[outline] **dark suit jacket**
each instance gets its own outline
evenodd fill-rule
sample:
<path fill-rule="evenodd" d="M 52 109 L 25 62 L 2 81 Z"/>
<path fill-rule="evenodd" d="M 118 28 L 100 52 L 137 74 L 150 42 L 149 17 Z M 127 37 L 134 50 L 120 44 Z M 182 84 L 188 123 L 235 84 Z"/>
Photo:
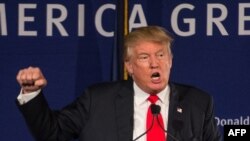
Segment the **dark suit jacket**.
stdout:
<path fill-rule="evenodd" d="M 132 81 L 123 81 L 119 82 L 115 82 L 99 84 L 88 88 L 83 95 L 79 97 L 76 101 L 59 111 L 51 111 L 42 93 L 40 94 L 32 100 L 22 106 L 18 105 L 32 133 L 36 140 L 47 141 L 63 141 L 70 140 L 73 138 L 79 138 L 80 141 L 131 141 L 133 136 L 133 124 L 133 96 L 134 94 Z M 172 141 L 176 140 L 183 141 L 215 141 L 220 140 L 220 135 L 214 119 L 213 110 L 213 102 L 211 97 L 202 91 L 193 87 L 171 83 L 170 86 L 171 91 L 170 96 L 169 116 L 168 125 L 168 141 Z"/>

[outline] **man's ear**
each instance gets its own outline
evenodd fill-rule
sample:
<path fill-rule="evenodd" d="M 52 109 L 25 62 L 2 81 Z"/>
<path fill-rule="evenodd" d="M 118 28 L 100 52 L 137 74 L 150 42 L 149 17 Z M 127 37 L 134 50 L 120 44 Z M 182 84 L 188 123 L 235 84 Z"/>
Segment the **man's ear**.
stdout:
<path fill-rule="evenodd" d="M 125 67 L 127 71 L 130 75 L 133 74 L 133 69 L 132 64 L 128 61 L 125 62 Z"/>
<path fill-rule="evenodd" d="M 171 55 L 170 60 L 170 70 L 172 68 L 173 58 Z"/>
<path fill-rule="evenodd" d="M 167 61 L 168 65 L 170 69 L 172 68 L 173 58 L 173 56 L 171 52 L 168 54 L 168 60 L 170 61 Z"/>

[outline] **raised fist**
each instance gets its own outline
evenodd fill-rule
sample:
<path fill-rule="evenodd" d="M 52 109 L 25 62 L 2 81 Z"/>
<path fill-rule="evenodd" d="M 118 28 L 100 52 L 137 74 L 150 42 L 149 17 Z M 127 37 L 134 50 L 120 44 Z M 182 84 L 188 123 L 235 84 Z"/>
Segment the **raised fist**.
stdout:
<path fill-rule="evenodd" d="M 22 88 L 22 93 L 24 94 L 33 92 L 38 90 L 46 86 L 47 82 L 47 81 L 43 75 L 40 69 L 41 68 L 35 67 L 28 67 L 30 68 L 26 68 L 19 71 L 16 77 L 16 78 L 18 82 Z"/>

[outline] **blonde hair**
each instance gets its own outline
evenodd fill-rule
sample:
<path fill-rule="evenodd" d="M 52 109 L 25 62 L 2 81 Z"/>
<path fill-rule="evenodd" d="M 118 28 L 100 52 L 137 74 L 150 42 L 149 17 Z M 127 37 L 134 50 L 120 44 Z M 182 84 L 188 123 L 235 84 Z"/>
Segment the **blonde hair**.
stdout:
<path fill-rule="evenodd" d="M 125 37 L 124 44 L 123 59 L 126 61 L 128 61 L 131 56 L 132 55 L 130 50 L 136 46 L 136 44 L 142 41 L 155 42 L 166 46 L 171 54 L 171 45 L 173 41 L 173 39 L 168 31 L 161 27 L 157 26 L 149 26 L 145 27 L 142 27 L 138 28 L 130 33 Z"/>

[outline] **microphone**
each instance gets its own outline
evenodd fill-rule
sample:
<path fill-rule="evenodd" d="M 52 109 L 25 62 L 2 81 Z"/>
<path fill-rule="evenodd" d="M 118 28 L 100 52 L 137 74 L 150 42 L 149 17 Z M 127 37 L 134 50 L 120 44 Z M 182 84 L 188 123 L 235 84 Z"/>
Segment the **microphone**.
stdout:
<path fill-rule="evenodd" d="M 151 122 L 150 128 L 149 128 L 143 133 L 139 136 L 132 141 L 134 141 L 138 140 L 140 138 L 152 129 L 154 122 L 156 116 L 157 121 L 160 126 L 160 127 L 163 131 L 167 133 L 167 135 L 168 135 L 175 141 L 179 141 L 178 139 L 169 133 L 168 132 L 168 131 L 164 129 L 160 123 L 158 116 L 158 114 L 160 114 L 161 107 L 160 106 L 155 104 L 151 104 L 150 108 L 153 115 L 152 124 Z"/>
<path fill-rule="evenodd" d="M 153 115 L 152 124 L 151 122 L 150 128 L 149 128 L 143 133 L 139 136 L 133 140 L 131 141 L 135 141 L 139 139 L 152 129 L 154 123 L 155 117 L 158 117 L 156 116 L 160 113 L 160 109 L 161 109 L 159 105 L 153 104 L 151 104 L 150 107 L 151 111 Z"/>
<path fill-rule="evenodd" d="M 156 116 L 157 120 L 157 121 L 160 127 L 163 131 L 167 133 L 167 135 L 168 135 L 175 141 L 179 141 L 176 137 L 171 134 L 166 130 L 164 128 L 162 125 L 162 123 L 161 125 L 158 117 L 159 112 L 160 114 L 161 107 L 158 105 L 152 104 L 151 107 L 151 111 L 155 118 Z M 176 128 L 180 129 L 182 126 L 180 122 L 176 122 L 177 125 L 175 126 L 179 126 Z"/>
<path fill-rule="evenodd" d="M 161 107 L 160 106 L 155 104 L 151 104 L 150 109 L 151 107 L 151 111 L 154 116 L 156 116 L 160 113 Z"/>
<path fill-rule="evenodd" d="M 160 127 L 163 131 L 167 133 L 167 135 L 168 135 L 175 141 L 179 141 L 176 137 L 171 134 L 166 130 L 164 128 L 160 123 L 158 116 L 157 117 L 157 121 L 160 126 Z"/>

